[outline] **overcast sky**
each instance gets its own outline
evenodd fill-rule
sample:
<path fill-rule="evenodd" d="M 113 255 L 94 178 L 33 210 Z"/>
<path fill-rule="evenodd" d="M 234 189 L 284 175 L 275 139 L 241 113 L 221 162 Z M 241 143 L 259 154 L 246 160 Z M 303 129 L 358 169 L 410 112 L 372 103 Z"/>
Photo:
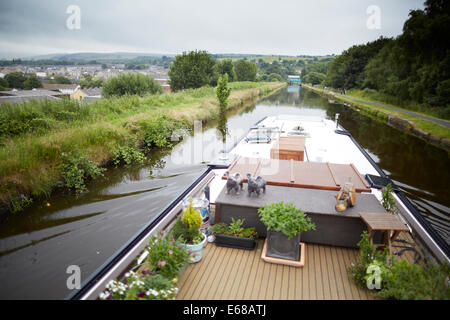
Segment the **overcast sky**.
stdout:
<path fill-rule="evenodd" d="M 315 55 L 338 54 L 352 45 L 364 43 L 377 39 L 381 35 L 388 37 L 399 35 L 411 9 L 423 9 L 423 0 L 307 0 L 167 0 L 130 0 L 126 1 L 116 0 L 101 1 L 95 0 L 78 1 L 26 0 L 0 0 L 0 58 L 23 57 L 50 53 L 105 52 L 177 53 L 197 49 L 206 50 L 212 53 L 246 53 L 286 55 Z M 80 29 L 68 28 L 67 21 L 76 22 L 66 11 L 71 4 L 80 7 Z M 366 11 L 373 4 L 380 9 L 379 29 L 367 28 L 367 20 L 375 17 Z"/>

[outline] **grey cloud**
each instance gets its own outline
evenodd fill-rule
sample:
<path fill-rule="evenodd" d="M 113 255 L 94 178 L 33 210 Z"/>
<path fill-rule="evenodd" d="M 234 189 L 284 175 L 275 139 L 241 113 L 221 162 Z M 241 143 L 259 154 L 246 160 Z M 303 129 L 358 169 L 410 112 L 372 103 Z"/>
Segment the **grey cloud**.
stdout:
<path fill-rule="evenodd" d="M 305 1 L 283 0 L 272 1 L 262 0 L 235 0 L 221 1 L 213 0 L 119 1 L 99 1 L 1 0 L 0 5 L 0 56 L 25 55 L 60 52 L 101 51 L 128 51 L 178 53 L 184 50 L 203 49 L 216 53 L 223 52 L 277 54 L 320 54 L 339 53 L 353 44 L 362 43 L 376 39 L 381 35 L 390 37 L 400 34 L 404 23 L 411 9 L 423 8 L 422 0 L 374 1 L 370 0 L 356 1 L 337 1 L 327 0 Z M 66 28 L 66 9 L 71 4 L 78 5 L 81 10 L 81 30 L 70 30 Z M 382 30 L 370 30 L 366 28 L 367 15 L 366 10 L 369 5 L 377 5 L 381 8 Z"/>

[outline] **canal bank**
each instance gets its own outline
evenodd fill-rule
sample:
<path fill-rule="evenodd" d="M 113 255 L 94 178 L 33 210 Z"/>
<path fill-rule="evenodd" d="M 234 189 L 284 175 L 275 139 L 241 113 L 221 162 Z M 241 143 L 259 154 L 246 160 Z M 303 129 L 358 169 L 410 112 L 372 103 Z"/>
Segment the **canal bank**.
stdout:
<path fill-rule="evenodd" d="M 446 123 L 444 120 L 439 123 L 429 120 L 430 117 L 420 117 L 420 115 L 414 115 L 414 113 L 391 108 L 370 102 L 336 93 L 328 89 L 319 88 L 306 84 L 302 84 L 303 88 L 310 90 L 329 99 L 329 101 L 338 101 L 351 108 L 367 116 L 387 124 L 390 126 L 420 138 L 450 153 L 450 129 L 441 123 Z"/>
<path fill-rule="evenodd" d="M 114 166 L 136 162 L 142 162 L 145 153 L 170 144 L 170 135 L 173 130 L 183 128 L 189 131 L 196 119 L 204 122 L 216 119 L 219 113 L 219 107 L 214 88 L 202 88 L 175 93 L 142 97 L 134 96 L 127 96 L 120 98 L 105 99 L 86 106 L 77 107 L 74 112 L 74 106 L 50 105 L 56 109 L 65 107 L 70 110 L 61 109 L 66 115 L 74 114 L 73 120 L 55 122 L 54 128 L 47 128 L 2 139 L 0 146 L 0 215 L 10 211 L 18 212 L 31 205 L 34 201 L 48 198 L 57 188 L 70 189 L 75 193 L 83 193 L 86 188 L 85 182 L 101 176 L 106 169 Z M 227 111 L 250 104 L 283 88 L 287 85 L 281 82 L 269 83 L 240 82 L 229 84 L 232 89 Z M 20 107 L 27 111 L 41 108 L 41 104 Z"/>

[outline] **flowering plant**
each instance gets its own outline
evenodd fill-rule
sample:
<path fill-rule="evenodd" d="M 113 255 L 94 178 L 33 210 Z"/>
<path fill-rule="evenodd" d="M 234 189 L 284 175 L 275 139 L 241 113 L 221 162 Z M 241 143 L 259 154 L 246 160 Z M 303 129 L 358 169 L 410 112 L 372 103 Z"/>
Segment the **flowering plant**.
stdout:
<path fill-rule="evenodd" d="M 189 259 L 189 255 L 186 249 L 182 246 L 180 241 L 176 240 L 172 237 L 163 237 L 161 233 L 158 237 L 153 237 L 150 241 L 146 249 L 148 253 L 146 260 L 146 264 L 149 270 L 148 272 L 160 274 L 170 279 L 177 277 L 181 269 L 188 264 Z"/>
<path fill-rule="evenodd" d="M 177 282 L 177 277 L 171 280 L 159 274 L 148 274 L 144 277 L 142 277 L 138 274 L 132 271 L 131 271 L 125 275 L 127 284 L 114 280 L 110 281 L 106 287 L 107 289 L 99 296 L 103 300 L 108 300 L 112 299 L 117 300 L 165 300 L 174 299 L 178 289 L 176 286 Z"/>

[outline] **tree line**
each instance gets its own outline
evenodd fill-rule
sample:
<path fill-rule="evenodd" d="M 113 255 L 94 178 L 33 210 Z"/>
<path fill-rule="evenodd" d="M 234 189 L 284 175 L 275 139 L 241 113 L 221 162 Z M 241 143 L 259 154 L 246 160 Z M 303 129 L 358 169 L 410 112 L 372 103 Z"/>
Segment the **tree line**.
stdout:
<path fill-rule="evenodd" d="M 395 38 L 379 38 L 378 40 L 361 45 L 356 45 L 346 50 L 329 63 L 324 63 L 304 69 L 302 75 L 303 81 L 337 88 L 375 90 L 379 93 L 391 97 L 391 101 L 399 103 L 412 102 L 438 108 L 440 116 L 448 118 L 450 114 L 450 43 L 447 39 L 450 29 L 450 2 L 445 0 L 426 0 L 424 10 L 414 10 L 410 11 L 408 20 L 404 23 L 402 34 Z"/>

